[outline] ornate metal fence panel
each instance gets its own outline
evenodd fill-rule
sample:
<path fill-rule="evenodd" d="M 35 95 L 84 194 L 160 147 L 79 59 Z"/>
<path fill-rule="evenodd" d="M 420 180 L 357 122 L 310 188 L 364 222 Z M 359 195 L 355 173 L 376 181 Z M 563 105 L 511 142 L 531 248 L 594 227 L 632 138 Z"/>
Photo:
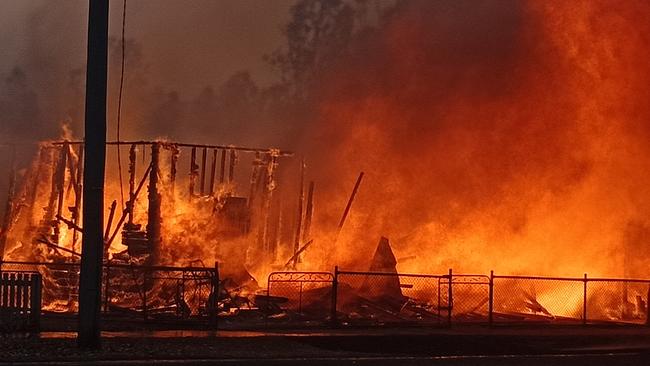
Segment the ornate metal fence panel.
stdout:
<path fill-rule="evenodd" d="M 312 321 L 318 323 L 328 320 L 332 310 L 332 287 L 334 279 L 334 274 L 327 272 L 274 272 L 268 275 L 267 290 L 267 296 L 258 296 L 256 301 L 258 305 L 267 316 L 267 321 Z"/>

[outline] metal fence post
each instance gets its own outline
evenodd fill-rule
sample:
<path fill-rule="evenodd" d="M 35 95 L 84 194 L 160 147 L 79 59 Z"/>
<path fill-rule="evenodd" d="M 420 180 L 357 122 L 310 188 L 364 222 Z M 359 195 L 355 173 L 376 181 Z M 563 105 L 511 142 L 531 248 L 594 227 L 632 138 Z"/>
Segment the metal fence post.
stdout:
<path fill-rule="evenodd" d="M 440 323 L 441 319 L 441 277 L 438 277 L 437 296 L 438 294 L 437 303 L 437 310 L 438 320 Z"/>
<path fill-rule="evenodd" d="M 300 285 L 299 296 L 298 313 L 302 315 L 302 295 L 303 287 L 303 283 L 301 280 Z"/>
<path fill-rule="evenodd" d="M 217 330 L 218 316 L 218 307 L 219 285 L 219 277 L 218 262 L 215 261 L 214 272 L 212 276 L 211 289 L 211 293 L 208 300 L 209 322 L 210 327 L 214 330 Z"/>
<path fill-rule="evenodd" d="M 648 284 L 648 288 L 646 302 L 646 307 L 647 305 L 646 312 L 646 320 L 645 324 L 646 326 L 650 326 L 650 284 Z"/>
<path fill-rule="evenodd" d="M 452 322 L 453 301 L 453 288 L 452 284 L 453 280 L 452 270 L 450 267 L 448 277 L 449 275 L 449 279 L 448 300 L 448 325 L 451 326 Z"/>
<path fill-rule="evenodd" d="M 493 323 L 493 318 L 494 296 L 494 272 L 492 269 L 490 273 L 489 286 L 489 299 L 488 304 L 489 308 L 488 321 L 489 327 L 492 327 Z"/>
<path fill-rule="evenodd" d="M 334 275 L 334 277 L 332 283 L 332 294 L 331 313 L 331 317 L 330 315 L 332 326 L 337 326 L 338 321 L 337 320 L 337 295 L 338 281 L 338 277 L 339 271 L 338 266 L 335 266 Z"/>
<path fill-rule="evenodd" d="M 107 262 L 105 267 L 106 269 L 105 279 L 104 298 L 104 312 L 107 313 L 109 312 L 109 306 L 110 300 L 109 296 L 110 272 L 110 264 L 111 263 Z"/>
<path fill-rule="evenodd" d="M 148 319 L 147 308 L 147 270 L 145 267 L 143 277 L 143 298 L 142 296 L 143 304 L 143 316 L 145 323 Z"/>
<path fill-rule="evenodd" d="M 583 325 L 587 325 L 587 281 L 588 283 L 587 277 L 587 273 L 584 273 L 583 288 Z"/>
<path fill-rule="evenodd" d="M 31 279 L 31 285 L 30 308 L 31 322 L 30 326 L 36 330 L 40 330 L 41 301 L 42 289 L 42 278 L 40 274 L 32 274 Z"/>

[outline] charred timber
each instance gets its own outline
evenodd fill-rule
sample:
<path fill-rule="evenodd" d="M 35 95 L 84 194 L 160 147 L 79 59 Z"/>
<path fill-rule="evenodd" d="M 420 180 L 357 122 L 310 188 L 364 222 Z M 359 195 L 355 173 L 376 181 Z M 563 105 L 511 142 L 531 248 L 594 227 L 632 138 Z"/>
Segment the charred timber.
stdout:
<path fill-rule="evenodd" d="M 298 252 L 300 248 L 300 243 L 302 228 L 303 209 L 304 203 L 304 177 L 305 163 L 302 159 L 300 169 L 300 181 L 299 194 L 297 204 L 298 208 L 297 213 L 297 219 L 296 230 L 294 240 L 293 252 L 296 257 L 293 261 L 294 265 L 299 262 L 299 257 Z"/>
<path fill-rule="evenodd" d="M 213 154 L 211 168 L 210 176 L 209 189 L 209 194 L 210 196 L 214 196 L 214 188 L 216 171 L 216 167 L 218 151 L 219 150 L 213 149 Z"/>
<path fill-rule="evenodd" d="M 306 206 L 305 211 L 305 220 L 303 228 L 302 238 L 302 242 L 307 242 L 310 236 L 311 225 L 313 214 L 313 202 L 314 186 L 314 182 L 310 181 L 308 190 Z"/>
<path fill-rule="evenodd" d="M 178 147 L 205 148 L 220 149 L 245 152 L 256 152 L 267 153 L 273 149 L 263 148 L 255 148 L 238 146 L 228 145 L 193 144 L 189 143 L 174 143 L 172 144 Z M 136 141 L 110 141 L 105 144 L 110 145 L 132 145 L 130 144 L 147 145 L 162 144 L 162 141 L 142 140 Z M 50 144 L 57 146 L 66 143 L 73 145 L 83 144 L 83 141 L 55 141 Z M 279 156 L 283 157 L 294 156 L 293 152 L 285 150 L 279 150 Z"/>
<path fill-rule="evenodd" d="M 132 144 L 129 150 L 129 202 L 134 202 L 135 186 L 136 162 L 136 145 Z M 133 224 L 133 210 L 129 210 L 128 221 L 129 224 Z"/>
<path fill-rule="evenodd" d="M 149 202 L 148 209 L 147 237 L 151 254 L 150 263 L 154 264 L 157 263 L 157 253 L 161 240 L 161 195 L 158 191 L 159 159 L 160 151 L 160 144 L 153 144 L 151 147 L 152 151 L 151 160 L 151 168 L 149 181 L 148 198 Z"/>
<path fill-rule="evenodd" d="M 196 179 L 198 175 L 198 166 L 196 163 L 196 149 L 194 146 L 191 150 L 190 167 L 189 178 L 190 176 L 189 185 L 189 191 L 190 199 L 194 198 L 195 190 Z"/>
<path fill-rule="evenodd" d="M 208 148 L 203 148 L 202 153 L 201 163 L 200 182 L 200 192 L 201 196 L 205 196 L 206 171 L 207 149 Z"/>

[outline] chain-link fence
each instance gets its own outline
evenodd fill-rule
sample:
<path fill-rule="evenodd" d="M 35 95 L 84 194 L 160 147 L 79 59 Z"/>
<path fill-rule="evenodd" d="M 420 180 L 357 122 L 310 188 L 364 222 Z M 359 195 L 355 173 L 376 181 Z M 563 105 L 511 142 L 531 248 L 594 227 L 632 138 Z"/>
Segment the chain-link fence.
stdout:
<path fill-rule="evenodd" d="M 490 277 L 485 275 L 452 274 L 452 312 L 451 321 L 454 323 L 479 322 L 488 322 L 489 313 Z M 442 279 L 443 288 L 448 285 L 448 277 Z"/>
<path fill-rule="evenodd" d="M 329 272 L 273 272 L 268 277 L 266 296 L 256 296 L 256 303 L 266 315 L 268 321 L 282 322 L 287 321 L 310 321 L 321 324 L 329 319 L 332 307 L 332 285 L 335 277 Z"/>
<path fill-rule="evenodd" d="M 446 324 L 450 321 L 451 287 L 447 276 L 388 273 L 337 271 L 335 275 L 335 313 L 336 321 L 341 324 L 421 324 L 425 325 L 440 324 Z"/>
<path fill-rule="evenodd" d="M 638 280 L 594 279 L 589 279 L 587 282 L 585 298 L 586 298 L 586 306 L 585 308 L 587 321 L 592 323 L 605 322 L 635 323 L 642 324 L 646 323 L 648 318 L 648 296 L 650 292 L 650 281 Z"/>
<path fill-rule="evenodd" d="M 564 278 L 509 276 L 492 276 L 493 297 L 491 303 L 494 309 L 490 312 L 491 322 L 507 322 L 576 323 L 582 324 L 610 322 L 648 324 L 648 300 L 650 292 L 650 280 L 590 278 L 585 274 L 583 278 Z"/>
<path fill-rule="evenodd" d="M 584 279 L 576 278 L 557 278 L 510 276 L 493 276 L 492 322 L 581 322 L 584 318 Z"/>

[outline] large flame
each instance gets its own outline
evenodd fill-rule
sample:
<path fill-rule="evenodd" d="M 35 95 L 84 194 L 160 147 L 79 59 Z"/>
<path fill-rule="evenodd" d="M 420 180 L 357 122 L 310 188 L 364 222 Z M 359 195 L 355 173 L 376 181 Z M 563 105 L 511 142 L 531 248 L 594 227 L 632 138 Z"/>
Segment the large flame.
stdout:
<path fill-rule="evenodd" d="M 336 256 L 327 256 L 332 240 L 322 243 L 321 252 L 309 258 L 327 257 L 333 263 L 364 268 L 380 235 L 390 235 L 397 257 L 417 257 L 399 264 L 400 271 L 438 273 L 450 267 L 460 271 L 560 275 L 621 275 L 626 227 L 632 222 L 646 223 L 650 193 L 648 188 L 650 97 L 650 24 L 646 20 L 650 7 L 645 1 L 441 1 L 412 1 L 399 8 L 383 30 L 368 39 L 330 75 L 322 92 L 321 116 L 310 140 L 321 159 L 312 161 L 320 187 L 320 221 L 335 224 L 358 171 L 365 171 L 366 177 L 345 227 L 337 242 Z M 638 247 L 633 255 L 647 259 L 650 247 Z M 650 276 L 646 265 L 636 276 Z"/>

